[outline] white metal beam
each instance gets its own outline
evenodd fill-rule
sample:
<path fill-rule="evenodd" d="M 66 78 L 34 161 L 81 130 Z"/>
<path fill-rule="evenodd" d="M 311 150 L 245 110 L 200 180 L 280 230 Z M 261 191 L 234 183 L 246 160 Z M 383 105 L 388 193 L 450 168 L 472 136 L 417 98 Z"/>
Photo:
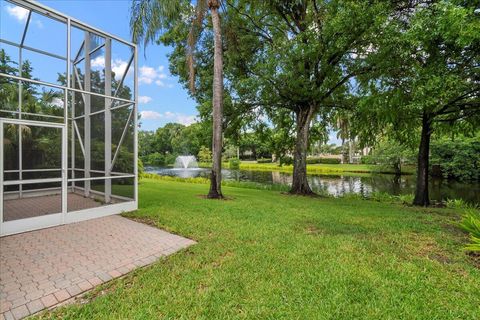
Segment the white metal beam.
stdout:
<path fill-rule="evenodd" d="M 85 159 L 85 146 L 83 145 L 82 136 L 80 136 L 80 130 L 78 130 L 77 121 L 73 120 L 73 127 L 75 128 L 75 132 L 77 133 L 78 138 L 78 142 L 80 145 L 80 149 L 82 149 L 83 156 Z M 75 146 L 72 146 L 72 149 L 75 149 Z"/>
<path fill-rule="evenodd" d="M 3 222 L 4 200 L 4 193 L 5 191 L 3 186 L 4 178 L 4 142 L 3 144 L 4 138 L 4 133 L 3 120 L 2 122 L 0 118 L 0 235 L 4 234 L 3 233 Z"/>
<path fill-rule="evenodd" d="M 65 215 L 68 209 L 68 194 L 67 196 L 68 188 L 68 105 L 69 93 L 68 89 L 65 89 L 64 104 L 64 126 L 62 129 L 62 223 L 65 223 Z M 69 61 L 71 54 L 71 22 L 69 18 L 67 18 L 67 39 L 66 44 L 67 50 L 66 73 L 66 84 L 69 88 L 71 84 L 71 65 Z"/>
<path fill-rule="evenodd" d="M 104 119 L 105 123 L 104 130 L 104 164 L 105 176 L 108 177 L 110 176 L 112 157 L 112 114 L 110 108 L 111 108 L 112 100 L 108 98 L 105 98 L 105 110 Z M 112 80 L 111 57 L 111 39 L 106 37 L 105 42 L 105 66 L 104 70 L 105 76 L 105 93 L 107 96 L 111 96 L 112 90 Z M 105 180 L 105 187 L 104 194 L 106 203 L 111 203 L 111 180 Z"/>
<path fill-rule="evenodd" d="M 134 56 L 135 54 L 134 63 L 134 99 L 135 103 L 133 107 L 134 129 L 134 142 L 133 140 L 134 148 L 134 176 L 135 174 L 134 183 L 134 195 L 135 205 L 137 209 L 138 203 L 138 49 L 135 45 L 134 49 Z"/>
<path fill-rule="evenodd" d="M 55 19 L 66 24 L 68 17 L 71 21 L 71 25 L 78 28 L 97 34 L 104 37 L 108 37 L 115 40 L 134 48 L 137 46 L 133 43 L 111 34 L 98 29 L 67 15 L 60 12 L 49 7 L 35 2 L 30 0 L 8 0 L 17 5 L 25 8 L 28 10 L 32 10 L 47 17 Z"/>
<path fill-rule="evenodd" d="M 129 123 L 130 121 L 134 110 L 132 109 L 127 120 L 124 128 L 120 139 L 117 145 L 112 162 L 110 168 L 110 170 L 113 170 L 113 168 L 120 150 L 120 148 L 126 135 L 126 133 L 128 130 Z"/>
<path fill-rule="evenodd" d="M 91 99 L 90 95 L 86 95 L 85 99 L 84 110 L 85 117 L 84 124 L 84 158 L 85 178 L 90 178 L 91 158 L 91 120 L 90 116 L 91 106 Z M 87 92 L 89 92 L 91 88 L 91 74 L 90 47 L 90 33 L 87 31 L 85 31 L 84 49 L 85 51 L 85 60 L 84 67 L 85 65 L 84 80 L 84 87 Z M 89 197 L 90 189 L 90 182 L 85 180 L 85 196 Z"/>
<path fill-rule="evenodd" d="M 23 46 L 25 41 L 26 35 L 28 31 L 29 24 L 31 20 L 31 17 L 32 11 L 29 11 L 25 27 L 24 26 L 24 31 L 22 37 L 20 46 Z"/>
<path fill-rule="evenodd" d="M 60 89 L 62 90 L 66 88 L 65 86 L 60 85 L 53 83 L 42 81 L 31 79 L 21 77 L 9 74 L 1 73 L 0 72 L 0 77 L 10 78 L 13 79 L 31 83 L 38 84 L 54 88 Z M 104 94 L 92 92 L 87 91 L 74 88 L 69 88 L 70 92 L 71 91 L 88 94 L 89 95 L 101 97 L 106 98 L 111 98 Z M 135 103 L 135 101 L 117 97 L 113 99 L 120 101 L 128 103 Z"/>
<path fill-rule="evenodd" d="M 13 46 L 17 47 L 18 48 L 22 48 L 27 50 L 45 55 L 62 60 L 66 60 L 66 57 L 62 56 L 52 53 L 42 50 L 34 48 L 29 46 L 23 45 L 4 39 L 0 39 L 0 42 Z"/>
<path fill-rule="evenodd" d="M 135 55 L 133 52 L 131 57 L 132 58 L 130 58 L 126 68 L 125 69 L 124 73 L 122 76 L 121 80 L 117 85 L 117 87 L 114 94 L 114 97 L 117 97 L 118 93 L 120 89 L 123 84 L 124 81 L 131 66 L 133 60 L 134 60 Z"/>

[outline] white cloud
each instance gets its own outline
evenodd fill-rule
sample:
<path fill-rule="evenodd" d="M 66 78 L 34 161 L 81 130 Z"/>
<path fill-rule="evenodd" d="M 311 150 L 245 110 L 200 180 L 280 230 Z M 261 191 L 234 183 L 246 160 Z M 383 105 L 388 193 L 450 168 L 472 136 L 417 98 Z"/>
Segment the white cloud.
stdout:
<path fill-rule="evenodd" d="M 123 76 L 123 75 L 127 70 L 128 62 L 124 61 L 120 59 L 115 59 L 112 63 L 112 70 L 115 74 L 115 78 L 116 80 L 120 80 Z M 130 67 L 127 75 L 131 74 L 132 70 Z"/>
<path fill-rule="evenodd" d="M 155 69 L 151 67 L 146 66 L 142 66 L 140 69 L 139 83 L 151 84 L 157 76 L 157 73 Z"/>
<path fill-rule="evenodd" d="M 63 99 L 57 98 L 59 97 L 54 97 L 51 102 L 51 105 L 61 108 L 65 107 L 64 106 L 64 103 Z"/>
<path fill-rule="evenodd" d="M 140 113 L 142 121 L 143 120 L 157 120 L 164 119 L 170 122 L 173 122 L 182 124 L 188 126 L 196 122 L 197 122 L 196 116 L 192 115 L 188 115 L 180 113 L 175 113 L 168 111 L 161 113 L 154 111 L 147 110 L 145 111 L 141 111 Z"/>
<path fill-rule="evenodd" d="M 154 83 L 159 86 L 162 87 L 171 87 L 171 85 L 167 85 L 162 79 L 167 79 L 167 75 L 164 70 L 164 66 L 160 66 L 156 69 L 152 67 L 146 66 L 142 66 L 139 70 L 139 77 L 138 79 L 140 84 L 150 84 Z"/>
<path fill-rule="evenodd" d="M 123 76 L 124 72 L 125 73 L 128 66 L 128 62 L 121 59 L 116 59 L 112 61 L 112 71 L 114 72 L 116 80 L 120 80 Z M 91 67 L 95 69 L 101 69 L 105 67 L 105 60 L 104 56 L 99 56 L 91 60 Z M 127 76 L 131 74 L 133 69 L 129 68 Z"/>
<path fill-rule="evenodd" d="M 148 120 L 157 120 L 162 118 L 162 114 L 159 113 L 155 111 L 151 111 L 145 110 L 147 111 L 141 111 L 140 113 L 141 119 Z"/>
<path fill-rule="evenodd" d="M 139 103 L 146 104 L 152 101 L 152 98 L 148 96 L 139 96 L 138 99 Z"/>
<path fill-rule="evenodd" d="M 182 124 L 186 126 L 188 126 L 196 122 L 196 117 L 192 115 L 189 115 L 177 114 L 177 117 L 176 122 Z"/>
<path fill-rule="evenodd" d="M 7 10 L 8 14 L 16 19 L 21 22 L 23 22 L 27 20 L 28 15 L 29 11 L 27 9 L 17 6 L 7 6 Z"/>
<path fill-rule="evenodd" d="M 29 14 L 29 10 L 19 6 L 7 6 L 6 8 L 9 15 L 17 20 L 18 22 L 23 23 L 27 20 Z M 35 19 L 31 18 L 31 23 L 32 23 L 37 27 L 41 29 L 44 27 L 42 21 Z"/>
<path fill-rule="evenodd" d="M 102 56 L 95 57 L 97 58 L 91 60 L 91 67 L 94 68 L 103 68 L 105 65 L 105 58 Z"/>

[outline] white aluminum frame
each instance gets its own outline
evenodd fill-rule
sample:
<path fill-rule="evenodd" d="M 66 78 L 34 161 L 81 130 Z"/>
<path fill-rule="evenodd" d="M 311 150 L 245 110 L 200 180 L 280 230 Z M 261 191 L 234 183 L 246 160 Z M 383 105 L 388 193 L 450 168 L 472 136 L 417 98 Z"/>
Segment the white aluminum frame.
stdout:
<path fill-rule="evenodd" d="M 24 28 L 21 43 L 16 43 L 0 38 L 0 42 L 19 48 L 19 71 L 22 65 L 22 50 L 28 50 L 65 61 L 66 65 L 66 86 L 39 80 L 24 78 L 22 74 L 14 75 L 0 73 L 0 77 L 18 80 L 19 90 L 18 110 L 3 110 L 0 100 L 0 111 L 15 114 L 18 118 L 0 118 L 0 236 L 17 233 L 129 211 L 136 210 L 138 206 L 138 140 L 138 110 L 138 52 L 137 45 L 100 30 L 34 1 L 26 0 L 6 0 L 11 3 L 29 10 L 27 21 Z M 5 123 L 22 125 L 59 128 L 62 132 L 62 168 L 34 169 L 23 169 L 22 160 L 22 143 L 21 130 L 19 130 L 19 170 L 4 170 L 3 128 Z M 62 208 L 61 212 L 38 217 L 3 222 L 3 215 L 5 195 L 11 195 L 3 190 L 5 185 L 19 185 L 19 191 L 12 192 L 27 197 L 53 192 L 57 194 L 60 189 L 56 188 L 22 191 L 22 184 L 61 182 Z M 67 32 L 67 52 L 65 57 L 25 45 L 24 43 L 31 18 L 32 11 L 65 24 Z M 105 113 L 105 167 L 103 171 L 89 169 L 86 163 L 84 169 L 75 167 L 75 142 L 78 138 L 84 158 L 88 161 L 90 150 L 89 131 L 82 141 L 76 120 L 83 118 L 86 124 L 91 116 L 100 113 Z M 22 112 L 22 88 L 24 82 L 60 89 L 64 91 L 64 117 Z M 91 92 L 87 81 L 85 87 L 75 88 L 72 81 L 77 74 L 75 64 L 85 60 L 85 78 L 89 78 L 90 68 L 87 68 L 90 62 L 89 55 L 102 48 L 105 50 L 105 94 Z M 103 206 L 94 208 L 68 212 L 67 203 L 68 189 L 70 183 L 73 191 L 81 189 L 86 195 L 99 192 L 89 189 L 89 182 L 95 180 L 105 180 L 104 196 L 107 203 Z M 131 48 L 132 54 L 126 70 L 113 95 L 111 86 L 111 40 L 117 41 Z M 112 171 L 132 117 L 134 122 L 133 161 L 133 174 Z M 72 92 L 81 93 L 86 108 L 91 96 L 103 97 L 105 101 L 105 108 L 88 114 L 86 109 L 82 116 L 75 116 L 75 104 L 72 98 L 71 115 L 69 115 L 68 103 Z M 122 134 L 112 158 L 111 111 L 121 108 L 128 108 L 133 105 Z M 111 179 L 134 178 L 133 200 L 111 194 Z M 134 96 L 132 100 L 117 97 L 117 93 L 122 86 L 128 71 L 134 65 Z M 85 31 L 85 38 L 75 58 L 71 59 L 71 38 L 72 26 Z M 61 178 L 21 179 L 24 172 L 46 172 L 61 171 Z M 103 38 L 106 42 L 93 48 L 89 48 L 89 34 L 94 34 Z M 18 172 L 20 178 L 15 181 L 4 181 L 4 173 Z M 22 119 L 22 115 L 29 116 L 43 117 L 46 121 L 37 121 Z M 85 181 L 85 189 L 74 186 L 77 181 Z M 75 178 L 75 171 L 84 171 L 84 178 Z M 111 198 L 125 200 L 121 203 L 108 203 Z M 104 175 L 98 177 L 89 177 L 90 172 Z M 69 151 L 71 156 L 71 167 L 68 166 L 68 155 Z M 85 57 L 79 58 L 82 48 L 85 52 Z M 124 102 L 120 105 L 113 106 L 114 101 Z M 48 121 L 64 119 L 62 123 Z M 72 172 L 72 178 L 68 178 L 68 171 Z M 71 141 L 71 151 L 68 145 L 69 137 Z"/>

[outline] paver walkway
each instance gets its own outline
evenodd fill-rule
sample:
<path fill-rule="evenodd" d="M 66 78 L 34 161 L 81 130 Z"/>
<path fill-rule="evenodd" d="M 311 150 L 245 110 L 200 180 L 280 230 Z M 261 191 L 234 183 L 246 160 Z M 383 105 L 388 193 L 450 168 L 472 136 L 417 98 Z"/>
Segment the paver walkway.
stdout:
<path fill-rule="evenodd" d="M 150 226 L 118 216 L 109 216 L 101 218 L 0 238 L 0 319 L 20 319 L 46 308 L 50 308 L 100 284 L 122 275 L 138 267 L 148 265 L 161 257 L 166 256 L 195 243 L 193 240 L 187 239 Z"/>
<path fill-rule="evenodd" d="M 35 217 L 55 213 L 61 212 L 62 208 L 62 204 L 61 195 L 46 195 L 48 196 L 28 197 L 17 199 L 9 199 L 5 200 L 4 213 L 4 221 L 10 221 L 19 219 Z M 102 205 L 102 203 L 75 193 L 69 193 L 67 197 L 67 208 L 68 212 L 91 208 L 97 207 Z"/>

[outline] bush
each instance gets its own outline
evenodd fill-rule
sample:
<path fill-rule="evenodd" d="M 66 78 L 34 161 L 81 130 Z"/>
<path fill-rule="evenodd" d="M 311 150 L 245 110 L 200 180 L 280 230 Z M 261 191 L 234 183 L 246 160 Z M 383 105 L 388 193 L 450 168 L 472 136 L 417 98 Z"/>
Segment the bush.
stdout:
<path fill-rule="evenodd" d="M 470 239 L 471 243 L 465 246 L 465 250 L 475 252 L 480 252 L 480 214 L 474 210 L 468 210 L 464 215 L 460 225 L 461 228 L 466 231 L 470 234 Z"/>
<path fill-rule="evenodd" d="M 285 156 L 287 157 L 281 157 L 280 160 L 280 166 L 285 165 L 292 165 L 293 163 L 293 158 L 291 157 Z"/>
<path fill-rule="evenodd" d="M 260 158 L 256 160 L 258 164 L 259 162 L 259 164 L 266 163 L 272 163 L 272 160 L 268 158 Z"/>
<path fill-rule="evenodd" d="M 471 204 L 466 202 L 462 199 L 447 199 L 446 203 L 446 207 L 452 209 L 458 209 L 467 210 L 476 209 L 479 207 L 475 204 Z"/>
<path fill-rule="evenodd" d="M 207 163 L 211 163 L 212 161 L 212 153 L 207 147 L 203 146 L 201 146 L 199 151 L 198 154 L 198 161 L 200 162 Z"/>
<path fill-rule="evenodd" d="M 457 137 L 457 139 L 453 141 L 449 139 L 444 139 L 432 142 L 431 153 L 431 166 L 439 166 L 444 177 L 465 180 L 480 180 L 480 140 L 478 135 L 472 138 Z"/>
<path fill-rule="evenodd" d="M 177 154 L 166 154 L 165 157 L 165 165 L 172 165 L 174 164 L 177 157 Z"/>
<path fill-rule="evenodd" d="M 369 164 L 375 164 L 380 165 L 379 171 L 384 171 L 388 172 L 392 171 L 396 174 L 402 174 L 402 167 L 407 164 L 415 163 L 416 155 L 414 150 L 397 142 L 393 141 L 386 140 L 382 140 L 375 148 L 369 156 L 362 158 L 362 163 Z"/>
<path fill-rule="evenodd" d="M 155 166 L 164 166 L 165 164 L 165 157 L 163 154 L 156 152 L 154 153 L 152 153 L 146 156 L 144 159 L 145 164 Z"/>
<path fill-rule="evenodd" d="M 231 159 L 236 159 L 237 157 L 237 149 L 235 146 L 231 145 L 227 145 L 227 146 L 222 154 L 222 159 L 225 159 L 225 161 Z"/>
<path fill-rule="evenodd" d="M 311 158 L 307 158 L 307 164 L 340 164 L 341 162 L 341 160 L 337 158 L 325 158 L 317 157 L 313 157 Z"/>
<path fill-rule="evenodd" d="M 229 168 L 232 169 L 239 169 L 240 167 L 240 160 L 235 158 L 229 160 Z"/>
<path fill-rule="evenodd" d="M 144 166 L 143 161 L 139 158 L 138 157 L 137 166 L 138 170 L 138 174 L 139 176 L 143 174 L 144 172 Z"/>
<path fill-rule="evenodd" d="M 365 155 L 367 156 L 362 156 L 360 162 L 362 164 L 376 164 L 374 157 L 370 155 Z"/>

